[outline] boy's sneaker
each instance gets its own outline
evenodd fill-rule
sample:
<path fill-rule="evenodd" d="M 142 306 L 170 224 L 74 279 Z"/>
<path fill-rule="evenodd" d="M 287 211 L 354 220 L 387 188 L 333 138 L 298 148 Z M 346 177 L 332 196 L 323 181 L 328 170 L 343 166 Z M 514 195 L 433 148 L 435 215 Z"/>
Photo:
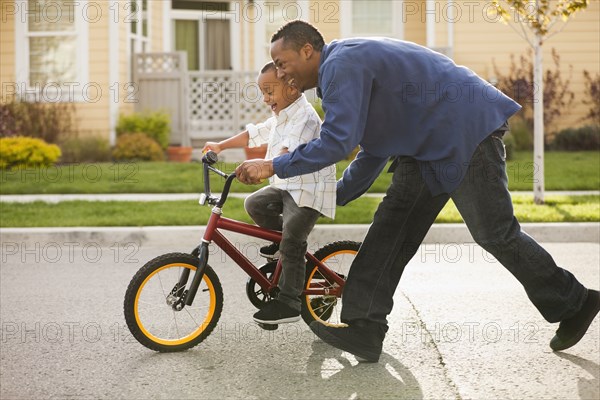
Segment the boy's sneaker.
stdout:
<path fill-rule="evenodd" d="M 256 322 L 264 324 L 278 324 L 295 322 L 300 320 L 300 312 L 293 309 L 286 304 L 277 300 L 272 300 L 263 306 L 253 317 Z"/>
<path fill-rule="evenodd" d="M 279 259 L 280 257 L 279 247 L 279 243 L 272 243 L 271 245 L 265 246 L 260 248 L 259 253 L 262 256 L 269 259 Z"/>

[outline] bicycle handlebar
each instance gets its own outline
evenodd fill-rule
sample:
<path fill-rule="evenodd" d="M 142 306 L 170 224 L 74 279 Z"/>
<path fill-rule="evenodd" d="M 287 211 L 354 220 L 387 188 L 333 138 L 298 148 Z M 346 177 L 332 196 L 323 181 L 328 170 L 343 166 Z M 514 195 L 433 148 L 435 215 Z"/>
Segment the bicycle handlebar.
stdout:
<path fill-rule="evenodd" d="M 235 173 L 227 174 L 212 166 L 218 161 L 218 157 L 216 153 L 212 151 L 208 151 L 202 158 L 204 181 L 204 192 L 205 198 L 201 197 L 200 202 L 202 204 L 208 203 L 217 207 L 221 208 L 225 202 L 228 196 L 232 182 L 236 177 Z M 222 194 L 219 198 L 212 197 L 210 188 L 209 171 L 212 171 L 226 179 Z"/>

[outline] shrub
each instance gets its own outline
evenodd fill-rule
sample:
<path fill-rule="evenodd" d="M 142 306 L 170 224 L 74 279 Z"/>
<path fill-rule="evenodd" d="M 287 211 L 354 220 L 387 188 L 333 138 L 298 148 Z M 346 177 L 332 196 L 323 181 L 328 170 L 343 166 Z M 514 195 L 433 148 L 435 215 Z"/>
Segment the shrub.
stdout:
<path fill-rule="evenodd" d="M 69 163 L 82 162 L 102 162 L 111 160 L 111 150 L 108 140 L 97 136 L 89 136 L 80 138 L 76 137 L 67 139 L 60 143 L 62 154 L 61 162 Z"/>
<path fill-rule="evenodd" d="M 506 153 L 506 158 L 507 160 L 511 160 L 513 158 L 516 147 L 515 144 L 515 140 L 513 134 L 509 133 L 504 136 L 503 140 L 505 145 Z"/>
<path fill-rule="evenodd" d="M 577 129 L 570 128 L 565 129 L 556 134 L 550 146 L 551 150 L 582 151 L 596 151 L 600 150 L 600 126 L 585 126 Z"/>
<path fill-rule="evenodd" d="M 142 133 L 130 133 L 119 136 L 112 154 L 114 159 L 118 161 L 133 161 L 137 160 L 150 161 L 160 161 L 164 160 L 164 152 L 155 140 Z"/>
<path fill-rule="evenodd" d="M 533 114 L 534 94 L 532 54 L 531 50 L 525 55 L 520 55 L 519 62 L 515 62 L 515 55 L 510 55 L 511 63 L 507 74 L 502 73 L 493 62 L 493 67 L 498 81 L 497 87 L 520 104 L 523 108 L 517 115 L 525 120 L 531 131 L 533 131 Z M 545 71 L 543 77 L 544 93 L 544 114 L 545 136 L 551 137 L 554 132 L 550 129 L 552 122 L 572 105 L 575 95 L 569 88 L 571 79 L 563 79 L 560 67 L 560 57 L 555 49 L 552 49 L 552 57 L 554 64 L 554 69 Z M 572 65 L 569 72 L 572 73 Z"/>
<path fill-rule="evenodd" d="M 510 119 L 510 135 L 512 138 L 514 146 L 514 150 L 520 151 L 523 150 L 533 150 L 533 130 L 525 120 L 522 117 L 516 116 Z"/>
<path fill-rule="evenodd" d="M 51 103 L 13 101 L 0 105 L 0 137 L 23 136 L 33 137 L 41 139 L 48 143 L 59 143 L 61 139 L 76 131 L 75 114 L 75 109 L 73 103 Z"/>
<path fill-rule="evenodd" d="M 170 118 L 168 114 L 161 112 L 145 113 L 137 113 L 125 116 L 125 115 L 120 116 L 119 120 L 116 127 L 117 136 L 124 134 L 139 133 L 143 133 L 157 142 L 163 150 L 166 149 L 169 143 L 170 131 Z"/>
<path fill-rule="evenodd" d="M 324 120 L 325 115 L 322 107 L 322 103 L 320 99 L 316 101 L 311 103 L 311 104 L 319 116 L 321 120 Z"/>
<path fill-rule="evenodd" d="M 15 136 L 17 137 L 10 137 L 0 138 L 0 169 L 49 166 L 54 164 L 61 155 L 61 149 L 56 145 L 46 143 L 44 140 L 28 137 Z"/>
<path fill-rule="evenodd" d="M 585 82 L 585 90 L 586 98 L 582 103 L 590 107 L 585 119 L 590 120 L 596 125 L 600 125 L 600 73 L 593 76 L 586 70 L 583 71 Z"/>

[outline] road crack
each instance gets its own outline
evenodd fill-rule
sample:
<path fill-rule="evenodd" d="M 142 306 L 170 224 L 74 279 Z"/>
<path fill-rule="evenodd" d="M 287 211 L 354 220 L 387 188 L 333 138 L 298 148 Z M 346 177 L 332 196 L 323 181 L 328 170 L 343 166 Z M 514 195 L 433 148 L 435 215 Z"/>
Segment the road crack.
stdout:
<path fill-rule="evenodd" d="M 455 393 L 455 398 L 458 400 L 462 400 L 458 387 L 452 379 L 449 374 L 447 367 L 442 354 L 437 345 L 431 332 L 428 330 L 426 325 L 423 320 L 419 311 L 415 305 L 404 291 L 400 292 L 410 305 L 416 315 L 421 329 L 426 332 L 430 342 L 437 356 L 438 361 L 441 367 L 442 367 L 443 375 L 447 384 L 452 388 Z"/>

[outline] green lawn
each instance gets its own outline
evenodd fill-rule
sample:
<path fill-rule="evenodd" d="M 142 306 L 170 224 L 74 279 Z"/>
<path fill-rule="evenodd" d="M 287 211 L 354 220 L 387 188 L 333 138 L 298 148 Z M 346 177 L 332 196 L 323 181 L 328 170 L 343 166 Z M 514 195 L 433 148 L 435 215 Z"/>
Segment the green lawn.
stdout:
<path fill-rule="evenodd" d="M 205 225 L 210 214 L 210 207 L 200 206 L 194 201 L 130 202 L 101 202 L 69 201 L 56 204 L 39 202 L 26 204 L 18 203 L 0 203 L 0 227 L 42 227 L 65 226 L 148 226 L 181 225 Z M 533 206 L 531 196 L 519 195 L 513 198 L 515 213 L 521 222 L 600 222 L 600 196 L 547 196 L 546 204 L 542 206 Z M 335 221 L 323 218 L 318 223 L 355 224 L 370 223 L 380 199 L 363 197 L 344 207 L 338 207 Z M 232 198 L 227 201 L 224 211 L 225 217 L 251 222 L 243 208 L 243 199 Z M 454 206 L 450 201 L 435 221 L 440 223 L 461 222 L 461 217 Z"/>
<path fill-rule="evenodd" d="M 189 193 L 202 191 L 202 168 L 200 163 L 182 164 L 161 162 L 115 164 L 107 163 L 72 165 L 55 167 L 9 171 L 0 171 L 0 194 L 121 193 Z M 600 190 L 600 152 L 546 152 L 546 190 Z M 531 152 L 517 152 L 513 160 L 509 161 L 507 168 L 511 190 L 533 190 L 533 169 Z M 385 192 L 391 178 L 390 174 L 382 173 L 369 191 L 374 192 Z M 235 181 L 232 192 L 252 192 L 259 186 L 247 186 Z M 218 192 L 222 186 L 223 180 L 215 176 L 213 180 L 213 191 Z M 221 164 L 217 167 L 225 171 L 233 171 L 235 164 Z M 337 169 L 339 177 L 349 162 L 339 162 Z"/>

